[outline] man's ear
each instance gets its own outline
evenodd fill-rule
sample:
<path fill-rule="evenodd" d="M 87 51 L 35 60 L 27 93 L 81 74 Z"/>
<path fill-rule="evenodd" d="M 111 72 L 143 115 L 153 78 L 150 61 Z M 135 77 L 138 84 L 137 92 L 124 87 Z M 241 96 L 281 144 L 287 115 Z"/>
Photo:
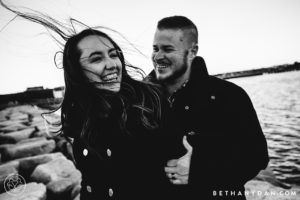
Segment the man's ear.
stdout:
<path fill-rule="evenodd" d="M 193 44 L 192 48 L 191 49 L 191 50 L 193 57 L 196 57 L 198 52 L 198 45 L 197 43 Z"/>

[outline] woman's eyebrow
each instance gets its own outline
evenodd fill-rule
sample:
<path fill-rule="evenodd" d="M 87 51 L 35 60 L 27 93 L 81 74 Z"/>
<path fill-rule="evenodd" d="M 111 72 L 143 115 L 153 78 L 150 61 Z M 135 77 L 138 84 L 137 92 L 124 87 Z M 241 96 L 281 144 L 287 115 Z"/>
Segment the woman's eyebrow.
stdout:
<path fill-rule="evenodd" d="M 88 56 L 89 58 L 95 55 L 103 55 L 103 52 L 98 51 L 94 51 L 96 52 L 93 52 Z"/>
<path fill-rule="evenodd" d="M 108 53 L 111 53 L 112 51 L 116 51 L 116 48 L 112 48 L 108 50 Z"/>
<path fill-rule="evenodd" d="M 97 51 L 93 52 L 88 56 L 89 58 L 95 55 L 103 55 L 104 53 L 100 51 Z M 116 51 L 116 49 L 114 48 L 112 48 L 108 50 L 108 53 L 110 53 L 114 51 Z"/>

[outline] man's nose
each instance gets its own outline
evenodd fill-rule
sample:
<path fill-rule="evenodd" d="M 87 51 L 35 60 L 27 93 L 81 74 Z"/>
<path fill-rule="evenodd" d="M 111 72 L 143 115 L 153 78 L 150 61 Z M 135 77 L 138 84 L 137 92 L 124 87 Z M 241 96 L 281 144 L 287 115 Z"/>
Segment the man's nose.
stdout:
<path fill-rule="evenodd" d="M 164 58 L 164 53 L 163 52 L 159 50 L 160 51 L 158 51 L 154 53 L 153 54 L 153 60 L 155 61 L 159 61 L 159 60 Z"/>

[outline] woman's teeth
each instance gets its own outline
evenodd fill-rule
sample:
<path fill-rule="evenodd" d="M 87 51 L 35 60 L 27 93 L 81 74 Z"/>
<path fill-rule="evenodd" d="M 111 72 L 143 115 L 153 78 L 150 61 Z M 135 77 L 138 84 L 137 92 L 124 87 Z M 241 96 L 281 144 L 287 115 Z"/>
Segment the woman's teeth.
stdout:
<path fill-rule="evenodd" d="M 118 77 L 117 73 L 115 73 L 107 75 L 102 78 L 104 80 L 102 81 L 111 82 L 115 81 L 119 78 Z"/>

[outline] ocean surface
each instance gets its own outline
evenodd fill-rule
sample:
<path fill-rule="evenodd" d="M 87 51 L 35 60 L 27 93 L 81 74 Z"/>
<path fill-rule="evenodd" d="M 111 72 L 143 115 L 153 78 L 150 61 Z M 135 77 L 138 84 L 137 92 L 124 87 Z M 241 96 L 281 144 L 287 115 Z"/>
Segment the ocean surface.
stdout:
<path fill-rule="evenodd" d="M 300 186 L 300 71 L 291 71 L 293 72 L 288 72 L 248 77 L 232 79 L 228 80 L 242 87 L 249 95 L 254 105 L 264 133 L 267 140 L 270 159 L 269 165 L 278 179 L 286 183 Z M 255 144 L 252 145 L 255 149 Z"/>

